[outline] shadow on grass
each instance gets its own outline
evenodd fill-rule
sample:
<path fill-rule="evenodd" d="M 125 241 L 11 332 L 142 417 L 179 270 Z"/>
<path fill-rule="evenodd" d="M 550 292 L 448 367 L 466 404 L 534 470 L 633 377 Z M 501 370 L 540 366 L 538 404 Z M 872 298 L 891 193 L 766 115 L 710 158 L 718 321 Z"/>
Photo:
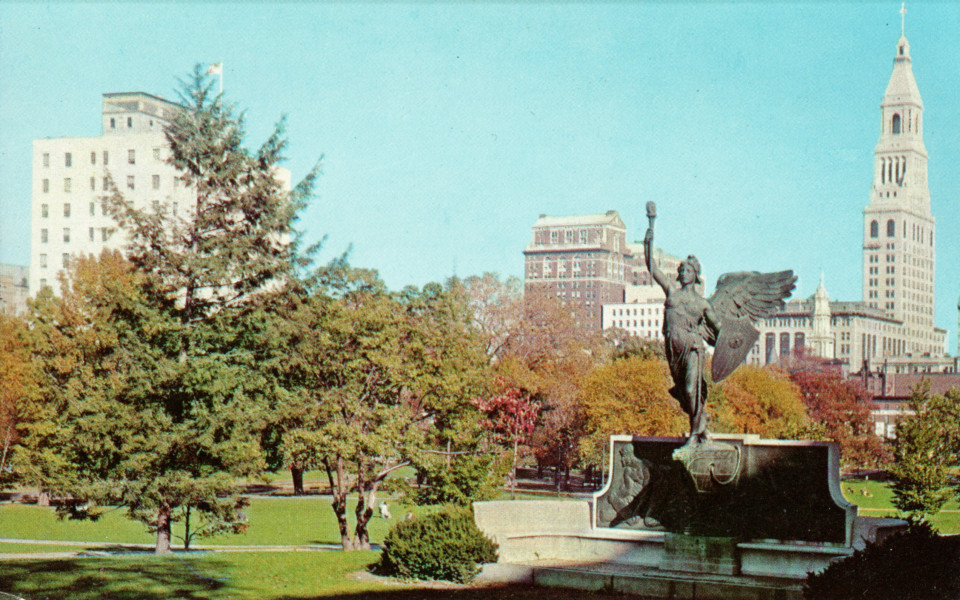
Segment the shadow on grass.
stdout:
<path fill-rule="evenodd" d="M 416 583 L 402 589 L 373 592 L 342 593 L 334 596 L 284 596 L 278 600 L 321 600 L 335 597 L 345 600 L 442 600 L 450 598 L 458 600 L 566 600 L 583 598 L 589 600 L 645 600 L 638 596 L 611 592 L 575 590 L 570 589 L 541 587 L 530 584 L 514 584 L 471 586 L 445 586 L 434 589 L 418 587 Z"/>
<path fill-rule="evenodd" d="M 31 560 L 0 563 L 0 591 L 25 598 L 43 598 L 51 600 L 89 600 L 107 598 L 114 600 L 167 600 L 172 597 L 188 600 L 199 600 L 208 598 L 210 594 L 224 587 L 225 582 L 215 581 L 216 573 L 224 571 L 223 564 L 215 560 L 205 560 L 201 569 L 215 574 L 210 578 L 203 577 L 175 557 L 164 557 L 160 560 L 132 558 L 125 559 L 45 560 Z"/>

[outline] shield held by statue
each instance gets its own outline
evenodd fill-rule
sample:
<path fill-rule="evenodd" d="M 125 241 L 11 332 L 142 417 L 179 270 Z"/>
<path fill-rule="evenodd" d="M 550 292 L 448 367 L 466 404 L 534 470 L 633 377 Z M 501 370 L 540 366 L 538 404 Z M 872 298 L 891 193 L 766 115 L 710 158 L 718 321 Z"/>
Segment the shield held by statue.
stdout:
<path fill-rule="evenodd" d="M 759 336 L 759 332 L 748 319 L 724 319 L 715 346 L 711 369 L 713 381 L 719 383 L 733 372 L 746 358 L 748 354 L 755 344 Z"/>

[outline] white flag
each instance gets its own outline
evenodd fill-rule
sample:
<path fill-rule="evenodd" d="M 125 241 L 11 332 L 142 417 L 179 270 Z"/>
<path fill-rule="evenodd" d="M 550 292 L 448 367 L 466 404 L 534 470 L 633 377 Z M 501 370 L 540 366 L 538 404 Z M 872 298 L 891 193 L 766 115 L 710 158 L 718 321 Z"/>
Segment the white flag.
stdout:
<path fill-rule="evenodd" d="M 208 69 L 207 74 L 211 74 L 222 75 L 222 62 L 219 63 L 215 63 L 210 65 Z"/>

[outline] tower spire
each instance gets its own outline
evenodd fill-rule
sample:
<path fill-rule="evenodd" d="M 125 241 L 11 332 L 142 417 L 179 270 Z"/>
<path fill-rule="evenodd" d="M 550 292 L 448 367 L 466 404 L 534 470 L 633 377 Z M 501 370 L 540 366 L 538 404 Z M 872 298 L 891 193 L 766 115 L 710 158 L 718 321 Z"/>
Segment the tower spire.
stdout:
<path fill-rule="evenodd" d="M 905 3 L 902 3 L 900 11 L 901 17 L 901 37 L 905 37 L 905 15 L 907 11 L 905 7 Z"/>

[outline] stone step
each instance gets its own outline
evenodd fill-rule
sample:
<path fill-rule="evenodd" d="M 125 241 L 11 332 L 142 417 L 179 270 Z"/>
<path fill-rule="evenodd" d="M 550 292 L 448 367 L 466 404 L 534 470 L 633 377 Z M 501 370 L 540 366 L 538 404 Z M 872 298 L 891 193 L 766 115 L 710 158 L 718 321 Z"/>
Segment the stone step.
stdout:
<path fill-rule="evenodd" d="M 528 564 L 531 580 L 538 585 L 596 591 L 603 590 L 632 594 L 649 598 L 666 598 L 678 600 L 803 600 L 802 583 L 794 579 L 759 577 L 714 575 L 667 571 L 613 563 L 607 563 L 591 565 L 554 563 L 549 565 Z"/>

